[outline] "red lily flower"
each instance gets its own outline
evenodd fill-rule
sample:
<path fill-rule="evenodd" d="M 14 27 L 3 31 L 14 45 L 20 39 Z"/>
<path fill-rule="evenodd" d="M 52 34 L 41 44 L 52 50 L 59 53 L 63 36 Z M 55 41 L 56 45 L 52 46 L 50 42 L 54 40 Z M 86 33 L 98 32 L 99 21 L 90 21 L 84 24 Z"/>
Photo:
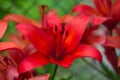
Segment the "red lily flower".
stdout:
<path fill-rule="evenodd" d="M 48 64 L 52 62 L 53 63 L 61 66 L 65 68 L 67 68 L 71 65 L 75 58 L 89 57 L 94 58 L 100 61 L 101 63 L 102 58 L 101 54 L 99 52 L 96 48 L 93 47 L 88 45 L 80 44 L 79 43 L 86 28 L 90 20 L 90 19 L 88 16 L 82 15 L 74 18 L 71 22 L 64 25 L 61 24 L 57 14 L 55 11 L 51 11 L 51 12 L 47 14 L 44 18 L 45 18 L 43 22 L 44 28 L 38 28 L 38 27 L 27 24 L 21 24 L 17 25 L 17 29 L 27 38 L 28 38 L 30 42 L 35 46 L 38 51 L 30 55 L 22 61 L 20 65 L 19 66 L 18 71 L 21 73 L 25 72 L 39 66 L 42 66 Z"/>
<path fill-rule="evenodd" d="M 8 55 L 5 56 L 1 55 L 0 56 L 0 79 L 5 80 L 15 80 L 15 79 L 19 80 L 28 79 L 29 78 L 29 80 L 48 80 L 49 76 L 49 74 L 42 75 L 34 77 L 32 75 L 31 78 L 29 76 L 31 75 L 27 73 L 28 74 L 23 73 L 25 74 L 20 74 L 20 77 L 18 72 L 17 69 L 17 65 L 12 58 Z M 27 77 L 28 75 L 28 78 Z"/>
<path fill-rule="evenodd" d="M 0 42 L 0 53 L 1 53 L 4 51 L 8 50 L 8 52 L 9 54 L 3 56 L 2 54 L 0 56 L 0 79 L 5 80 L 15 80 L 13 79 L 21 80 L 25 79 L 34 80 L 39 80 L 37 79 L 42 80 L 48 80 L 49 76 L 50 75 L 44 75 L 33 77 L 30 72 L 22 73 L 24 74 L 19 74 L 17 70 L 17 66 L 22 59 L 30 53 L 33 52 L 33 47 L 30 45 L 28 45 L 28 46 L 24 48 L 24 53 L 23 50 L 21 48 L 14 43 L 12 42 Z M 3 34 L 4 34 L 7 27 L 7 22 L 3 20 L 1 21 L 0 22 L 0 29 L 1 27 L 0 32 L 1 32 L 0 34 L 0 38 L 2 38 Z M 12 38 L 15 42 L 19 43 L 19 40 L 17 40 L 18 35 L 16 38 L 16 36 L 12 36 Z"/>
<path fill-rule="evenodd" d="M 6 56 L 0 56 L 1 57 L 0 60 L 1 64 L 0 62 L 1 70 L 5 70 L 0 72 L 3 76 L 4 79 L 7 80 L 5 79 L 12 80 L 18 77 L 19 75 L 17 71 L 17 65 L 13 59 L 8 55 Z M 0 53 L 7 50 L 17 50 L 17 51 L 22 53 L 21 49 L 15 44 L 11 42 L 0 42 Z M 7 45 L 6 46 L 6 44 L 7 44 Z M 13 74 L 13 72 L 14 72 L 14 73 Z"/>
<path fill-rule="evenodd" d="M 73 12 L 83 13 L 87 14 L 91 16 L 96 16 L 109 18 L 109 20 L 108 20 L 103 23 L 107 28 L 109 31 L 110 32 L 106 35 L 102 36 L 104 37 L 105 36 L 105 38 L 103 38 L 104 43 L 103 43 L 105 51 L 105 53 L 109 62 L 111 63 L 115 71 L 118 72 L 117 61 L 116 55 L 115 48 L 120 48 L 119 42 L 120 38 L 119 36 L 112 36 L 112 30 L 116 28 L 116 24 L 117 26 L 120 21 L 120 15 L 119 17 L 120 11 L 119 13 L 120 5 L 120 0 L 114 0 L 113 4 L 112 1 L 113 0 L 93 0 L 94 4 L 95 4 L 96 8 L 94 8 L 88 5 L 80 5 L 76 6 L 73 10 Z M 117 30 L 116 30 L 117 32 L 119 31 Z M 93 40 L 93 37 L 92 38 Z"/>
<path fill-rule="evenodd" d="M 118 0 L 114 0 L 113 4 L 112 1 L 113 0 L 93 0 L 94 3 L 96 8 L 94 8 L 88 5 L 83 5 L 85 4 L 81 5 L 78 5 L 74 7 L 73 12 L 84 13 L 90 15 L 94 15 L 102 17 L 110 18 L 110 20 L 109 20 L 104 23 L 109 30 L 112 31 L 113 28 L 117 26 L 115 25 L 119 24 L 117 23 L 120 22 L 120 15 L 119 17 L 120 11 L 119 12 L 120 6 L 120 1 Z"/>
<path fill-rule="evenodd" d="M 0 45 L 0 52 L 2 52 L 8 50 L 8 54 L 9 52 L 8 56 L 6 56 L 2 58 L 0 58 L 1 64 L 3 67 L 3 69 L 1 66 L 2 71 L 4 69 L 5 70 L 3 74 L 2 72 L 2 74 L 5 79 L 6 80 L 6 78 L 9 80 L 10 79 L 11 80 L 16 79 L 20 80 L 27 79 L 31 79 L 32 80 L 33 79 L 34 80 L 34 78 L 31 73 L 32 72 L 28 72 L 21 74 L 18 73 L 17 68 L 18 65 L 22 60 L 23 59 L 30 53 L 34 51 L 29 50 L 31 49 L 29 45 L 26 49 L 25 47 L 24 53 L 23 50 L 21 48 L 14 43 L 10 42 L 1 42 Z M 40 78 L 41 79 L 39 76 L 38 79 Z M 35 78 L 36 80 L 36 77 Z"/>

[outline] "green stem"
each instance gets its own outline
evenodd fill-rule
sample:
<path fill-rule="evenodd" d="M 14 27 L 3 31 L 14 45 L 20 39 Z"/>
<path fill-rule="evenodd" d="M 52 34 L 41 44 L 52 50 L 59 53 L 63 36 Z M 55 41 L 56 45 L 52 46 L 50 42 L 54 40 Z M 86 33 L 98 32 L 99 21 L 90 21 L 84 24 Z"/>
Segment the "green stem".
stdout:
<path fill-rule="evenodd" d="M 89 62 L 87 61 L 88 60 L 82 59 L 83 61 L 94 69 L 96 70 L 101 74 L 106 77 L 110 79 L 109 75 L 108 75 L 99 69 Z"/>
<path fill-rule="evenodd" d="M 53 79 L 55 78 L 58 67 L 58 65 L 55 65 L 53 73 L 51 80 L 55 80 Z"/>

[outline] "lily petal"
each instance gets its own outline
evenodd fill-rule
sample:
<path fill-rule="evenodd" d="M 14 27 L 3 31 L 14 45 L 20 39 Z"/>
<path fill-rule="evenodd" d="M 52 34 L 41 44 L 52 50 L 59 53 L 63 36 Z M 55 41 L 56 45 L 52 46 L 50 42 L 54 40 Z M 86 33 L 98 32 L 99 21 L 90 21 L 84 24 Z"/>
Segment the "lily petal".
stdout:
<path fill-rule="evenodd" d="M 106 43 L 103 45 L 111 47 L 118 48 L 120 49 L 120 36 L 108 36 L 106 39 Z"/>
<path fill-rule="evenodd" d="M 14 22 L 19 23 L 31 24 L 35 26 L 40 27 L 40 23 L 39 23 L 32 19 L 29 19 L 21 15 L 17 14 L 8 14 L 10 15 L 6 15 L 4 18 L 4 20 L 8 20 L 7 21 L 9 20 Z"/>
<path fill-rule="evenodd" d="M 61 23 L 67 23 L 74 19 L 74 16 L 68 14 L 66 15 L 65 15 L 60 19 Z"/>
<path fill-rule="evenodd" d="M 118 36 L 120 36 L 120 26 L 116 26 L 113 30 L 114 33 Z"/>
<path fill-rule="evenodd" d="M 95 26 L 99 25 L 103 23 L 109 19 L 111 19 L 106 17 L 93 16 L 92 19 L 92 25 Z"/>
<path fill-rule="evenodd" d="M 67 24 L 66 23 L 65 29 L 66 27 L 66 32 L 68 32 L 67 38 L 65 33 L 64 35 L 63 38 L 64 45 L 67 49 L 67 52 L 71 51 L 76 48 L 76 47 L 79 43 L 85 30 L 87 27 L 90 20 L 90 17 L 85 15 L 80 15 L 82 16 L 77 16 L 77 17 Z M 65 38 L 65 42 L 64 40 Z"/>
<path fill-rule="evenodd" d="M 0 39 L 1 39 L 5 32 L 7 28 L 7 22 L 4 20 L 0 20 Z"/>
<path fill-rule="evenodd" d="M 16 44 L 11 42 L 0 42 L 0 52 L 2 52 L 8 50 L 10 50 L 8 52 L 10 56 L 14 59 L 17 64 L 23 59 L 23 53 L 24 53 L 20 47 Z"/>
<path fill-rule="evenodd" d="M 120 8 L 120 0 L 115 0 L 114 4 L 113 2 L 112 12 L 112 16 L 118 21 L 120 21 L 120 15 L 119 17 L 120 11 L 119 12 Z"/>
<path fill-rule="evenodd" d="M 116 72 L 118 72 L 117 67 L 117 57 L 115 56 L 117 56 L 115 52 L 115 48 L 107 46 L 108 47 L 104 46 L 105 54 L 107 58 L 107 59 L 110 63 Z"/>
<path fill-rule="evenodd" d="M 47 28 L 45 29 L 49 29 L 47 30 L 50 31 L 50 28 L 53 27 L 57 26 L 59 32 L 61 30 L 61 26 L 59 16 L 58 18 L 57 12 L 53 10 L 54 11 L 50 11 L 45 17 L 44 21 L 43 22 L 43 26 Z"/>
<path fill-rule="evenodd" d="M 100 15 L 100 13 L 98 11 L 91 7 L 92 6 L 81 4 L 83 5 L 78 5 L 73 8 L 72 12 L 78 12 L 79 14 L 82 13 L 90 15 Z"/>
<path fill-rule="evenodd" d="M 111 1 L 109 0 L 93 0 L 95 5 L 99 12 L 106 16 L 107 14 L 107 16 L 110 15 L 111 5 Z"/>
<path fill-rule="evenodd" d="M 34 53 L 30 55 L 23 60 L 18 67 L 18 72 L 21 73 L 26 72 L 34 68 L 45 65 L 49 63 L 48 59 L 46 57 L 42 56 L 41 55 L 39 52 L 35 52 L 37 53 Z"/>
<path fill-rule="evenodd" d="M 14 42 L 20 46 L 22 48 L 23 48 L 27 45 L 29 44 L 28 40 L 23 39 L 23 36 L 19 34 L 15 33 L 17 34 L 11 34 L 6 37 L 11 41 Z"/>
<path fill-rule="evenodd" d="M 99 44 L 104 44 L 106 40 L 105 32 L 103 31 L 106 31 L 102 29 L 102 30 L 98 27 L 89 27 L 91 28 L 87 28 L 82 38 L 81 43 L 90 44 L 90 45 Z"/>
<path fill-rule="evenodd" d="M 12 49 L 17 50 L 23 53 L 22 49 L 17 45 L 15 43 L 9 42 L 0 42 L 0 52 L 7 50 L 8 50 Z"/>
<path fill-rule="evenodd" d="M 120 56 L 118 59 L 118 67 L 120 67 Z"/>
<path fill-rule="evenodd" d="M 88 57 L 93 58 L 97 60 L 101 63 L 102 61 L 102 56 L 100 52 L 94 47 L 89 45 L 79 45 L 79 46 L 73 54 L 72 54 L 74 58 L 79 58 Z"/>
<path fill-rule="evenodd" d="M 51 45 L 51 40 L 48 34 L 43 30 L 37 27 L 30 25 L 22 24 L 18 24 L 20 25 L 17 25 L 18 32 L 19 30 L 25 37 L 29 39 L 32 44 L 43 54 L 46 55 L 47 54 L 49 49 Z"/>

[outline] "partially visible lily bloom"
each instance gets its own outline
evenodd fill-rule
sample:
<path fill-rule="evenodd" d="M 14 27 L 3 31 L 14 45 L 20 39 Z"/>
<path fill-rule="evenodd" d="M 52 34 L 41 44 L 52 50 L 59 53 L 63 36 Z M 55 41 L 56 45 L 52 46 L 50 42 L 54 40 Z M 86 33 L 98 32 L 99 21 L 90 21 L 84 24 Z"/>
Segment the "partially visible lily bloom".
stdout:
<path fill-rule="evenodd" d="M 120 12 L 119 10 L 120 8 L 120 0 L 114 0 L 113 4 L 112 1 L 113 0 L 93 0 L 94 4 L 95 4 L 95 8 L 92 7 L 88 5 L 84 4 L 78 5 L 74 7 L 73 12 L 75 12 L 87 14 L 92 16 L 96 16 L 109 18 L 109 20 L 104 23 L 109 30 L 112 31 L 120 21 L 120 14 L 119 16 Z"/>
<path fill-rule="evenodd" d="M 7 80 L 5 79 L 10 80 L 15 80 L 13 79 L 21 80 L 28 79 L 33 80 L 42 79 L 43 77 L 43 80 L 49 79 L 48 78 L 48 76 L 44 77 L 46 76 L 42 76 L 40 77 L 38 76 L 34 77 L 32 73 L 33 72 L 28 72 L 20 74 L 21 73 L 18 73 L 17 69 L 18 65 L 23 58 L 25 58 L 26 54 L 24 57 L 25 52 L 23 52 L 23 50 L 18 46 L 14 43 L 10 42 L 1 42 L 0 45 L 0 53 L 7 50 L 9 51 L 8 52 L 9 54 L 5 56 L 0 55 L 0 62 L 1 70 L 0 68 L 1 72 L 0 70 L 0 76 L 3 76 L 1 77 L 3 80 Z M 11 49 L 12 51 L 13 52 L 9 52 Z M 18 59 L 15 59 L 16 58 Z"/>
<path fill-rule="evenodd" d="M 63 67 L 66 68 L 70 67 L 70 66 L 74 60 L 74 59 L 79 58 L 86 57 L 90 57 L 96 59 L 101 62 L 102 61 L 102 57 L 100 53 L 97 49 L 92 46 L 79 43 L 85 30 L 88 25 L 89 21 L 90 21 L 90 17 L 85 15 L 83 15 L 75 17 L 74 18 L 72 21 L 64 25 L 61 22 L 60 24 L 60 20 L 56 12 L 57 11 L 51 11 L 46 15 L 44 16 L 43 23 L 43 28 L 39 28 L 35 26 L 28 24 L 21 24 L 17 25 L 17 29 L 30 41 L 37 50 L 36 52 L 30 55 L 21 62 L 18 69 L 19 73 L 22 73 L 30 70 L 36 67 L 45 65 L 50 63 L 54 63 L 55 64 Z"/>
<path fill-rule="evenodd" d="M 42 80 L 48 80 L 49 76 L 50 75 L 43 75 L 34 77 L 31 72 L 27 72 L 22 74 L 19 74 L 17 70 L 18 65 L 23 58 L 29 54 L 33 52 L 33 48 L 32 45 L 29 45 L 24 48 L 24 50 L 23 50 L 16 44 L 12 42 L 0 42 L 0 54 L 1 52 L 0 57 L 0 79 L 5 80 L 22 80 L 26 79 L 33 80 L 39 80 L 37 79 Z M 0 33 L 1 31 L 0 35 L 0 39 L 1 39 L 5 32 L 7 27 L 7 22 L 3 20 L 1 21 L 0 22 Z M 18 39 L 17 41 L 17 37 L 19 36 L 13 36 L 11 37 L 16 43 L 20 43 Z M 9 54 L 5 55 L 2 55 L 3 50 L 4 51 L 8 51 Z"/>
<path fill-rule="evenodd" d="M 120 36 L 112 36 L 113 30 L 116 31 L 117 31 L 118 34 L 117 25 L 120 25 L 118 24 L 120 21 L 120 15 L 119 17 L 120 11 L 119 12 L 120 6 L 120 0 L 114 0 L 112 3 L 112 0 L 93 0 L 94 4 L 95 4 L 95 8 L 92 7 L 88 5 L 83 4 L 81 5 L 76 5 L 78 6 L 74 7 L 73 12 L 77 12 L 77 13 L 81 14 L 83 13 L 93 17 L 93 16 L 104 17 L 108 18 L 108 20 L 107 20 L 103 23 L 106 28 L 107 28 L 108 32 L 108 34 L 101 36 L 104 37 L 100 40 L 103 40 L 104 44 L 103 42 L 103 46 L 105 51 L 106 56 L 108 60 L 111 64 L 116 72 L 118 73 L 117 60 L 116 51 L 115 53 L 115 48 L 120 48 L 120 43 L 119 45 L 120 37 Z M 94 36 L 90 38 L 92 38 L 92 41 L 97 39 L 95 38 Z M 99 36 L 99 38 L 97 40 L 100 38 Z"/>
<path fill-rule="evenodd" d="M 9 57 L 11 56 L 5 56 L 5 57 L 1 55 L 0 56 L 0 78 L 3 80 L 11 80 L 15 79 L 19 76 L 17 70 L 17 66 L 15 62 Z M 13 49 L 17 50 L 21 52 L 20 48 L 15 44 L 12 42 L 0 42 L 0 53 L 2 53 L 4 51 L 8 50 Z M 0 35 L 0 39 L 1 39 L 5 32 L 7 28 L 7 22 L 3 20 L 1 21 L 0 22 L 0 33 L 1 31 Z"/>
<path fill-rule="evenodd" d="M 5 80 L 23 80 L 27 79 L 32 80 L 48 80 L 49 76 L 48 74 L 37 76 L 36 77 L 32 76 L 33 75 L 29 73 L 19 74 L 17 70 L 17 65 L 12 58 L 8 55 L 5 56 L 1 55 L 0 56 L 0 79 Z"/>
<path fill-rule="evenodd" d="M 9 56 L 3 57 L 1 54 L 0 56 L 0 78 L 3 80 L 9 80 L 7 79 L 12 80 L 14 79 L 12 78 L 16 79 L 14 78 L 18 77 L 18 73 L 16 73 L 17 69 L 16 67 L 15 69 L 16 65 L 15 62 L 11 59 L 7 57 Z M 4 49 L 9 49 L 15 47 L 15 45 L 11 42 L 0 42 L 0 54 L 2 50 L 3 52 L 4 50 Z M 5 20 L 1 20 L 0 23 L 0 39 L 1 39 L 5 32 L 7 28 L 7 22 Z M 6 43 L 7 44 L 6 48 L 5 47 Z M 10 66 L 11 65 L 13 66 Z"/>

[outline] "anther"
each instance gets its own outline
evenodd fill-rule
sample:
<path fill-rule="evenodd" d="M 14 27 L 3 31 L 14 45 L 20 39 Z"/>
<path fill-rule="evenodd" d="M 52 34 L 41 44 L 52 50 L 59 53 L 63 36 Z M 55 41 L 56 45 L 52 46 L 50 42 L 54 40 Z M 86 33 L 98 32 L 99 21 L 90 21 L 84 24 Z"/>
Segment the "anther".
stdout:
<path fill-rule="evenodd" d="M 62 29 L 64 32 L 65 28 L 65 23 L 62 23 Z"/>
<path fill-rule="evenodd" d="M 66 24 L 67 23 L 62 23 L 63 28 Z"/>
<path fill-rule="evenodd" d="M 57 26 L 58 25 L 55 25 L 55 29 L 56 33 L 58 29 Z"/>
<path fill-rule="evenodd" d="M 60 31 L 60 34 L 64 34 L 64 31 Z"/>

